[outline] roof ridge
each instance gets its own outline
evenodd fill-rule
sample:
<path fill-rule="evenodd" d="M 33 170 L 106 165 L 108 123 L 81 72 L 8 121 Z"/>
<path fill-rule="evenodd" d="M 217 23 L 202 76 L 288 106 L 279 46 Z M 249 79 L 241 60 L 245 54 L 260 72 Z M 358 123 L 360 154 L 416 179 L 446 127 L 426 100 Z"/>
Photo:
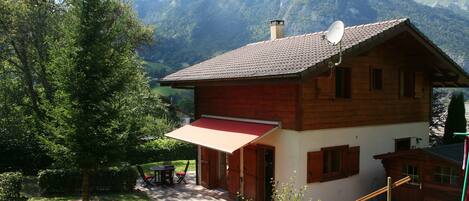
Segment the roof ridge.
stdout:
<path fill-rule="evenodd" d="M 246 46 L 254 45 L 263 43 L 267 43 L 272 42 L 284 40 L 294 38 L 303 37 L 313 35 L 321 34 L 327 32 L 325 31 L 317 31 L 319 32 L 314 32 L 303 34 L 285 37 L 273 40 L 267 40 L 250 43 L 245 45 Z M 403 22 L 409 20 L 409 18 L 396 18 L 398 19 L 393 19 L 384 21 L 380 21 L 366 24 L 362 24 L 345 27 L 345 31 L 346 30 L 359 27 L 364 27 L 369 26 L 382 24 L 394 22 Z"/>

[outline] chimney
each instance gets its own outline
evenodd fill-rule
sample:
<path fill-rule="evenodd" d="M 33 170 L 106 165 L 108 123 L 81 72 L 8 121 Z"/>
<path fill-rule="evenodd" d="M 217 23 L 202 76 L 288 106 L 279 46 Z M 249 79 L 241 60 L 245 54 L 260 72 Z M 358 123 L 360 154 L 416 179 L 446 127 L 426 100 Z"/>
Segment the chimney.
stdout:
<path fill-rule="evenodd" d="M 283 38 L 284 35 L 283 30 L 284 24 L 284 20 L 271 20 L 270 23 L 271 36 L 271 40 L 280 39 L 278 38 Z"/>

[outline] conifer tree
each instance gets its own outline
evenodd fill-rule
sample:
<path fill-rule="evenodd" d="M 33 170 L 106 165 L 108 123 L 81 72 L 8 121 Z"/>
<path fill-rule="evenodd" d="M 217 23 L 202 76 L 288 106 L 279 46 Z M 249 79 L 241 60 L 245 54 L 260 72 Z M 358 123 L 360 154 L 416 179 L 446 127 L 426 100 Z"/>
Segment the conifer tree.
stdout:
<path fill-rule="evenodd" d="M 462 92 L 456 92 L 452 94 L 450 103 L 448 107 L 448 111 L 447 118 L 445 124 L 445 130 L 443 140 L 445 144 L 449 144 L 461 142 L 464 140 L 464 137 L 454 135 L 455 132 L 466 132 L 466 128 L 467 124 L 465 116 L 464 96 Z"/>

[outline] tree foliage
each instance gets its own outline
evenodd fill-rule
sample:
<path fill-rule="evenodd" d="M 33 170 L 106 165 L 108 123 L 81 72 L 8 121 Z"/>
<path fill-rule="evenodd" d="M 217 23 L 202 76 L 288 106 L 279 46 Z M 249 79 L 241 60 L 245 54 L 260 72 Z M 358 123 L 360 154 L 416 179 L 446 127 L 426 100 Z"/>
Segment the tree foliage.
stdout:
<path fill-rule="evenodd" d="M 32 173 L 49 164 L 43 148 L 37 140 L 36 136 L 48 135 L 43 126 L 48 119 L 45 110 L 53 101 L 54 95 L 53 79 L 51 75 L 51 70 L 48 65 L 49 58 L 49 45 L 59 37 L 55 26 L 62 13 L 61 5 L 56 3 L 52 0 L 30 1 L 20 1 L 6 0 L 0 2 L 0 131 L 0 151 L 2 155 L 0 171 L 11 170 L 21 170 L 28 173 Z"/>
<path fill-rule="evenodd" d="M 466 132 L 466 128 L 467 124 L 465 116 L 464 96 L 462 92 L 456 92 L 452 94 L 452 96 L 448 108 L 447 118 L 445 124 L 445 130 L 443 140 L 445 144 L 448 144 L 462 142 L 465 138 L 461 136 L 455 136 L 454 133 L 457 132 Z"/>
<path fill-rule="evenodd" d="M 135 150 L 143 137 L 150 136 L 160 136 L 174 125 L 172 115 L 168 115 L 167 104 L 149 90 L 148 80 L 143 71 L 143 64 L 136 52 L 137 47 L 150 41 L 152 32 L 139 21 L 129 5 L 117 0 L 74 0 L 66 1 L 44 0 L 31 1 L 27 0 L 0 0 L 0 154 L 8 157 L 0 157 L 0 171 L 11 170 L 19 170 L 32 172 L 50 165 L 57 167 L 78 167 L 86 171 L 128 161 L 128 152 Z"/>

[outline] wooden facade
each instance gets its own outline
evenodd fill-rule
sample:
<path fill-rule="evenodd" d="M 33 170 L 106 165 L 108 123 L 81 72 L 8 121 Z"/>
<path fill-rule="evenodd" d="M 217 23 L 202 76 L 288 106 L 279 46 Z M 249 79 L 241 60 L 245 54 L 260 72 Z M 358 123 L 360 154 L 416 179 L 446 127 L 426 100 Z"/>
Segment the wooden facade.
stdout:
<path fill-rule="evenodd" d="M 428 122 L 430 114 L 430 104 L 432 89 L 431 75 L 434 71 L 435 62 L 431 53 L 406 32 L 388 41 L 351 57 L 347 57 L 339 67 L 348 69 L 349 74 L 347 86 L 349 91 L 345 99 L 336 97 L 336 83 L 334 70 L 298 79 L 280 81 L 276 80 L 269 80 L 249 82 L 215 82 L 208 84 L 195 84 L 195 114 L 198 119 L 202 114 L 273 121 L 280 121 L 282 129 L 287 129 L 300 131 L 320 129 L 405 123 L 414 122 Z M 256 200 L 265 200 L 265 179 L 260 168 L 264 166 L 259 158 L 259 146 L 253 145 L 244 148 L 243 158 L 239 150 L 225 158 L 220 158 L 216 151 L 202 148 L 202 185 L 208 188 L 225 187 L 233 196 L 243 191 L 245 197 L 252 198 Z M 423 191 L 415 189 L 415 186 L 408 185 L 396 194 L 410 194 L 414 196 L 409 200 L 443 200 L 438 197 L 457 197 L 458 189 L 451 187 L 435 186 L 431 183 L 426 183 Z M 217 167 L 220 160 L 227 160 L 226 179 L 222 180 L 219 176 L 223 168 Z M 411 76 L 412 84 L 412 89 L 403 89 L 403 75 L 406 73 Z M 395 180 L 401 178 L 398 172 L 392 172 L 392 166 L 399 165 L 386 162 L 390 174 Z M 376 84 L 372 83 L 377 78 L 372 76 L 374 69 L 379 69 L 381 81 Z M 321 176 L 311 174 L 307 179 L 312 181 L 321 180 Z M 426 159 L 420 162 L 433 168 Z M 240 167 L 240 162 L 244 162 L 243 170 Z M 354 166 L 358 166 L 358 162 L 353 162 Z"/>
<path fill-rule="evenodd" d="M 226 85 L 196 86 L 196 114 L 205 114 L 277 121 L 281 121 L 283 129 L 306 130 L 400 123 L 428 121 L 430 113 L 431 84 L 429 79 L 432 69 L 431 58 L 414 52 L 418 51 L 425 52 L 423 48 L 409 38 L 405 34 L 356 56 L 344 59 L 341 67 L 350 68 L 351 72 L 350 88 L 351 92 L 350 98 L 335 98 L 335 71 L 327 72 L 319 76 L 306 78 L 300 81 L 290 82 L 279 82 L 258 83 L 254 85 Z M 405 97 L 401 96 L 400 76 L 402 72 L 412 72 L 415 80 L 413 93 L 412 97 Z M 382 89 L 378 90 L 372 89 L 371 84 L 372 79 L 371 74 L 373 69 L 382 69 Z M 399 41 L 406 41 L 404 45 Z"/>
<path fill-rule="evenodd" d="M 421 150 L 411 150 L 407 151 L 402 151 L 402 153 L 397 152 L 386 155 L 377 156 L 377 158 L 381 159 L 387 176 L 392 178 L 393 182 L 405 177 L 403 168 L 410 165 L 416 168 L 419 181 L 409 184 L 405 184 L 393 190 L 393 198 L 400 201 L 451 201 L 460 200 L 462 181 L 463 183 L 464 173 L 461 169 L 461 164 L 427 153 Z M 454 184 L 443 184 L 435 180 L 435 176 L 437 169 L 442 167 L 447 168 L 451 168 L 458 171 L 458 181 Z"/>

